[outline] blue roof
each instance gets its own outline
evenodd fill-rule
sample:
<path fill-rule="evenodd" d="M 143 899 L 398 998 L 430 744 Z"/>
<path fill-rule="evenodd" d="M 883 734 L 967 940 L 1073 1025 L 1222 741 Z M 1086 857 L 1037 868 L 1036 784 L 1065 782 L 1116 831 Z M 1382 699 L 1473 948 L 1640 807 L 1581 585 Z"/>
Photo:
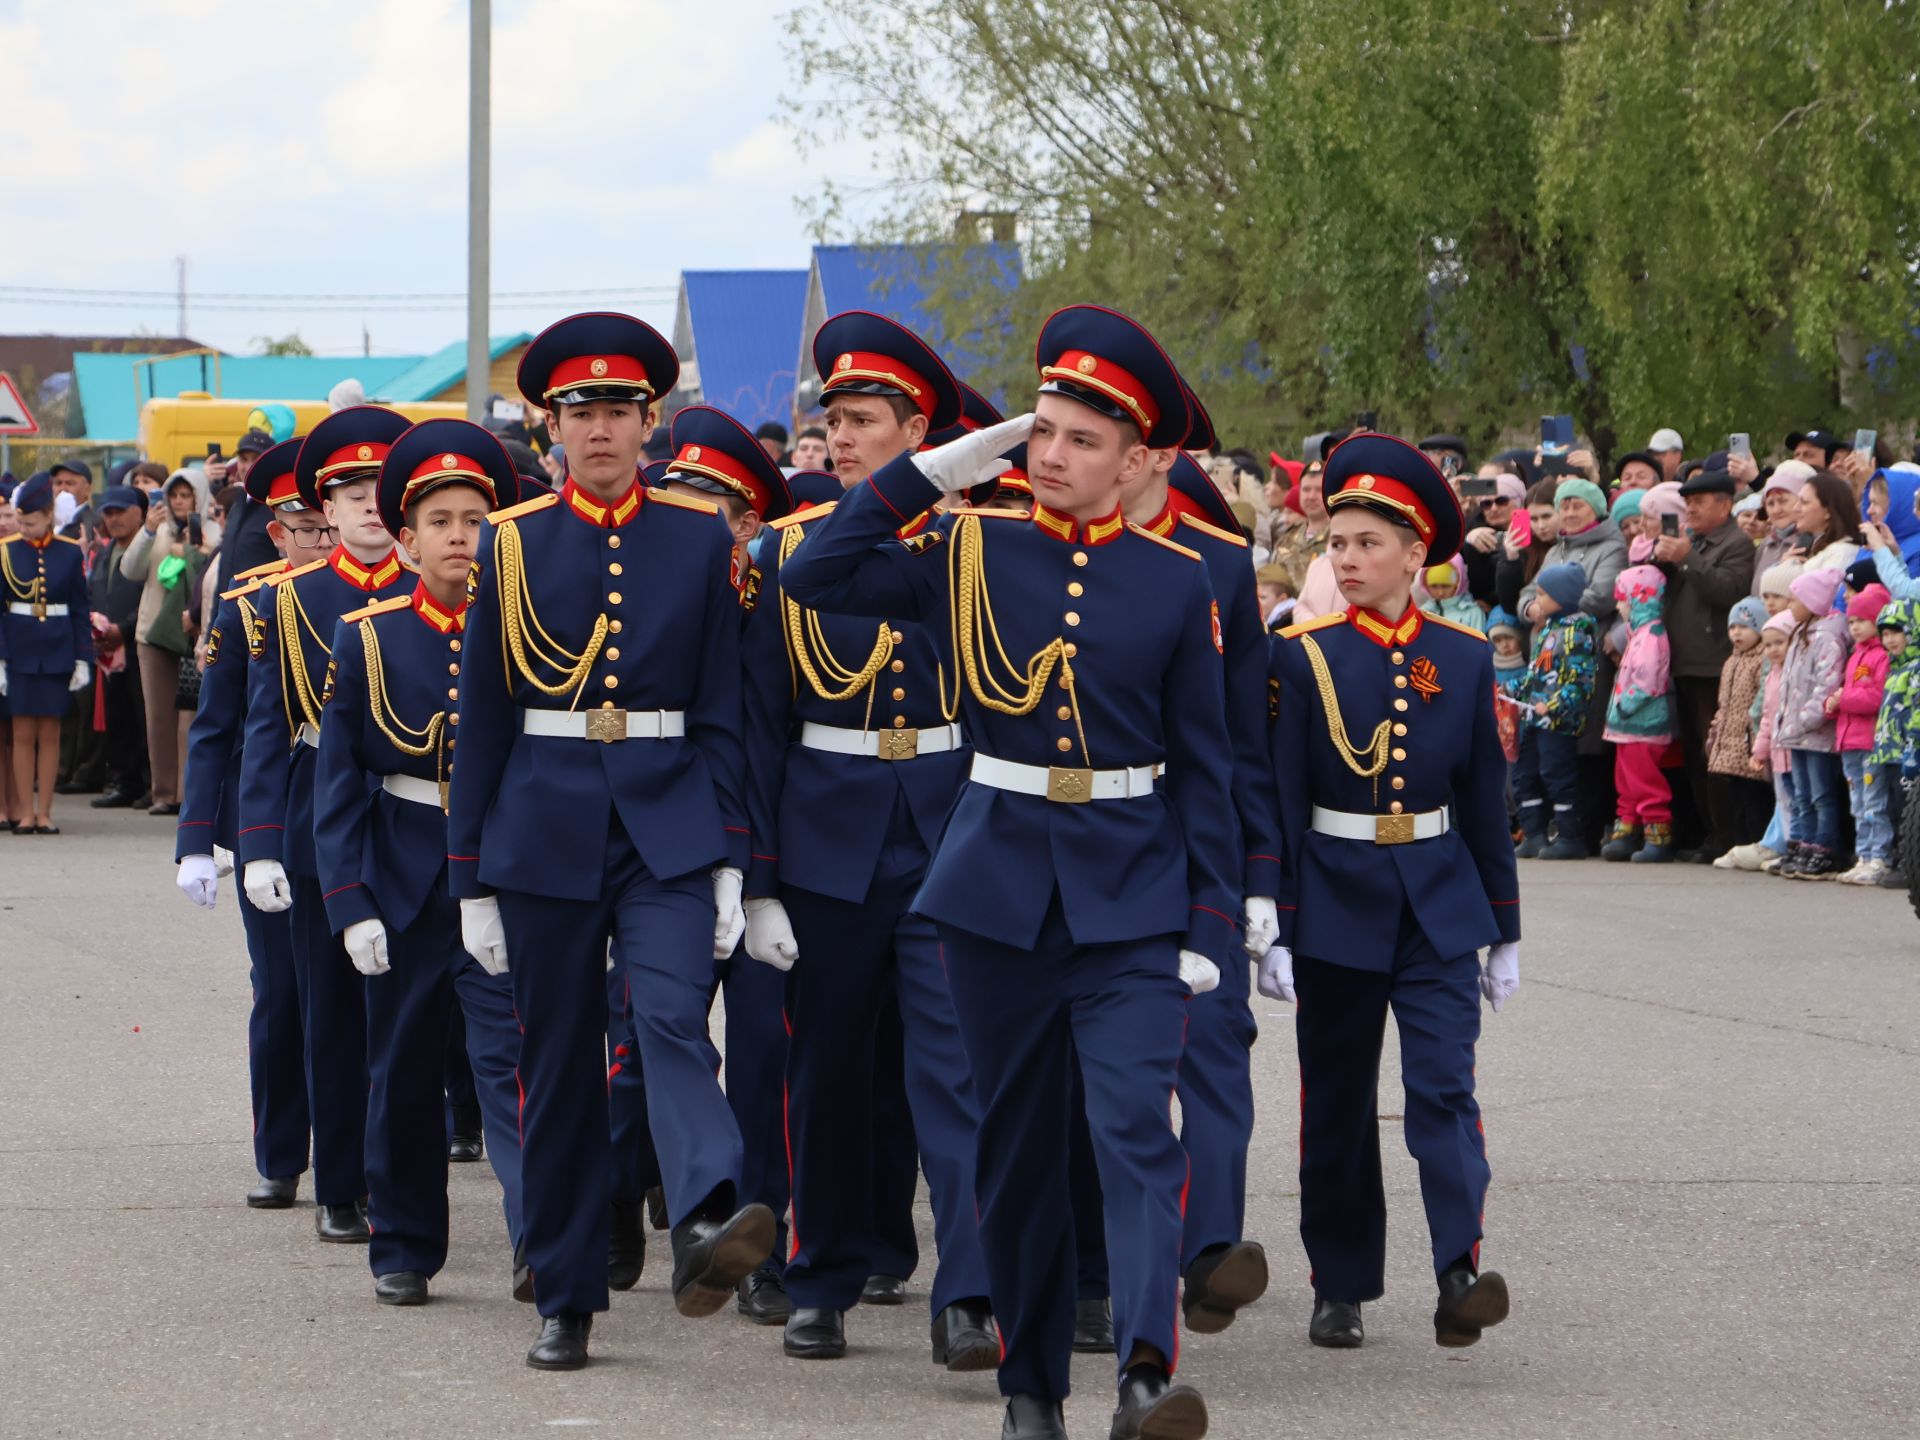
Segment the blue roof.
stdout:
<path fill-rule="evenodd" d="M 887 316 L 910 328 L 934 347 L 958 377 L 964 379 L 981 363 L 981 352 L 968 345 L 968 335 L 948 335 L 930 301 L 930 292 L 959 285 L 969 289 L 987 288 L 1011 292 L 1022 276 L 1022 259 L 1017 245 L 981 244 L 963 247 L 955 245 L 815 246 L 812 260 L 825 308 L 818 321 L 845 310 L 864 309 Z M 1003 309 L 982 323 L 996 327 L 1007 322 Z M 811 332 L 802 339 L 810 347 Z"/>
<path fill-rule="evenodd" d="M 216 358 L 211 356 L 160 357 L 122 354 L 75 353 L 73 373 L 89 438 L 129 440 L 137 436 L 140 407 L 153 396 L 172 397 L 184 391 L 215 390 Z M 220 394 L 237 399 L 272 400 L 324 400 L 332 387 L 343 379 L 358 377 L 369 395 L 382 394 L 389 381 L 420 366 L 419 356 L 378 357 L 222 356 L 217 359 Z M 153 359 L 156 363 L 135 369 L 135 362 Z"/>
<path fill-rule="evenodd" d="M 794 340 L 802 325 L 808 279 L 806 270 L 683 271 L 682 296 L 692 353 L 682 358 L 696 360 L 703 401 L 728 413 L 750 429 L 768 420 L 791 423 L 796 380 Z"/>
<path fill-rule="evenodd" d="M 464 379 L 467 367 L 466 341 L 461 339 L 417 360 L 410 368 L 382 382 L 377 389 L 361 375 L 368 397 L 400 403 L 427 402 Z M 495 361 L 515 347 L 530 343 L 534 336 L 530 331 L 490 337 L 489 360 Z"/>

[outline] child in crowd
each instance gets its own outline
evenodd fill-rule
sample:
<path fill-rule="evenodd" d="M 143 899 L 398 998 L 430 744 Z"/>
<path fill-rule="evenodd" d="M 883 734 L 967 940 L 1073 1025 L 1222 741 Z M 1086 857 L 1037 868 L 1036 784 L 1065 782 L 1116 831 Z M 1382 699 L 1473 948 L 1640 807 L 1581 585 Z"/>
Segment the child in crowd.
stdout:
<path fill-rule="evenodd" d="M 1761 495 L 1749 494 L 1734 505 L 1733 514 L 1743 531 L 1757 546 L 1766 539 L 1771 529 L 1763 508 Z"/>
<path fill-rule="evenodd" d="M 1293 576 L 1285 565 L 1277 562 L 1269 562 L 1259 567 L 1256 573 L 1258 599 L 1265 625 L 1272 632 L 1289 624 L 1297 593 Z"/>
<path fill-rule="evenodd" d="M 1644 533 L 1645 523 L 1642 513 L 1642 503 L 1645 492 L 1637 489 L 1621 491 L 1612 502 L 1610 517 L 1629 546 Z"/>
<path fill-rule="evenodd" d="M 1792 582 L 1790 608 L 1793 624 L 1783 671 L 1774 742 L 1788 752 L 1793 794 L 1793 813 L 1788 853 L 1775 873 L 1792 878 L 1827 879 L 1837 868 L 1842 770 L 1836 750 L 1836 724 L 1828 702 L 1841 689 L 1848 648 L 1847 621 L 1832 611 L 1843 575 L 1832 567 L 1805 572 Z"/>
<path fill-rule="evenodd" d="M 1497 606 L 1488 616 L 1489 636 L 1493 651 L 1496 695 L 1496 725 L 1503 751 L 1510 769 L 1520 758 L 1520 711 L 1528 670 L 1522 630 L 1510 612 Z M 1509 808 L 1512 812 L 1511 786 L 1509 782 Z M 1516 832 L 1516 844 L 1524 837 Z"/>
<path fill-rule="evenodd" d="M 1774 814 L 1761 840 L 1756 845 L 1738 846 L 1729 852 L 1735 869 L 1776 873 L 1788 853 L 1792 808 L 1792 792 L 1788 754 L 1774 742 L 1786 653 L 1795 622 L 1789 610 L 1769 617 L 1762 628 L 1763 682 L 1755 701 L 1752 772 L 1770 782 L 1774 793 Z"/>
<path fill-rule="evenodd" d="M 1761 575 L 1760 586 L 1760 596 L 1770 618 L 1784 612 L 1789 608 L 1791 584 L 1805 569 L 1800 561 L 1783 561 L 1767 568 Z"/>
<path fill-rule="evenodd" d="M 1856 865 L 1837 878 L 1842 884 L 1875 885 L 1890 866 L 1893 839 L 1887 796 L 1890 778 L 1883 768 L 1872 763 L 1878 718 L 1884 701 L 1890 659 L 1881 641 L 1877 621 L 1892 597 L 1878 582 L 1867 585 L 1846 602 L 1847 628 L 1852 641 L 1840 690 L 1827 700 L 1827 710 L 1835 716 L 1837 749 L 1846 780 L 1855 827 Z"/>
<path fill-rule="evenodd" d="M 1920 649 L 1913 646 L 1913 637 L 1920 632 L 1920 602 L 1896 599 L 1883 608 L 1876 623 L 1888 660 L 1885 696 L 1876 724 L 1874 749 L 1868 758 L 1885 775 L 1888 817 L 1894 841 L 1889 863 L 1878 883 L 1884 888 L 1907 888 L 1900 842 L 1903 814 L 1909 785 L 1920 771 L 1920 750 L 1916 750 L 1916 725 L 1920 725 Z"/>
<path fill-rule="evenodd" d="M 1674 739 L 1669 696 L 1670 653 L 1662 616 L 1666 576 L 1653 565 L 1633 564 L 1616 578 L 1615 594 L 1626 635 L 1606 717 L 1605 739 L 1615 745 L 1616 822 L 1601 854 L 1608 859 L 1661 864 L 1672 860 L 1671 787 L 1659 763 Z"/>
<path fill-rule="evenodd" d="M 1463 589 L 1459 568 L 1450 563 L 1428 566 L 1422 579 L 1430 602 L 1421 607 L 1426 612 L 1478 631 L 1486 630 L 1486 614 Z"/>
<path fill-rule="evenodd" d="M 1522 680 L 1520 755 L 1514 771 L 1515 799 L 1524 836 L 1517 853 L 1521 858 L 1582 859 L 1589 855 L 1578 811 L 1578 744 L 1593 697 L 1598 661 L 1597 621 L 1578 607 L 1587 583 L 1585 568 L 1575 562 L 1544 567 L 1536 578 L 1536 585 L 1560 607 L 1534 627 L 1531 659 Z"/>
<path fill-rule="evenodd" d="M 1735 846 L 1757 843 L 1765 831 L 1772 806 L 1771 786 L 1755 778 L 1749 727 L 1752 705 L 1761 687 L 1764 658 L 1761 648 L 1761 631 L 1769 618 L 1761 601 L 1748 595 L 1731 606 L 1727 629 L 1733 649 L 1723 664 L 1716 711 L 1705 744 L 1708 772 L 1727 776 Z M 1713 862 L 1719 869 L 1737 868 L 1731 849 Z"/>

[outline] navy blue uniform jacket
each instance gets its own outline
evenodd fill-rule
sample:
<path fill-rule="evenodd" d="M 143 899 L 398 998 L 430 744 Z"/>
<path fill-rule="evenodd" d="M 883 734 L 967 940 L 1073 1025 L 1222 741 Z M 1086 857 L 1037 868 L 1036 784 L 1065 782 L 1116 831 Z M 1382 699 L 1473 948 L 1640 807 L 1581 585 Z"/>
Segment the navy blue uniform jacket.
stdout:
<path fill-rule="evenodd" d="M 39 545 L 17 534 L 0 541 L 0 657 L 14 674 L 69 675 L 77 661 L 93 661 L 90 602 L 83 547 L 78 541 L 55 535 Z M 37 597 L 49 605 L 67 605 L 67 615 L 42 618 L 12 613 L 13 604 L 29 604 Z"/>
<path fill-rule="evenodd" d="M 257 643 L 261 623 L 256 607 L 273 591 L 262 588 L 254 574 L 242 573 L 243 585 L 223 595 L 208 636 L 206 667 L 203 673 L 197 710 L 189 729 L 187 761 L 176 841 L 176 863 L 188 855 L 211 855 L 215 844 L 233 851 L 237 843 L 243 729 L 246 716 L 251 648 Z M 279 571 L 284 564 L 277 558 L 260 570 Z"/>

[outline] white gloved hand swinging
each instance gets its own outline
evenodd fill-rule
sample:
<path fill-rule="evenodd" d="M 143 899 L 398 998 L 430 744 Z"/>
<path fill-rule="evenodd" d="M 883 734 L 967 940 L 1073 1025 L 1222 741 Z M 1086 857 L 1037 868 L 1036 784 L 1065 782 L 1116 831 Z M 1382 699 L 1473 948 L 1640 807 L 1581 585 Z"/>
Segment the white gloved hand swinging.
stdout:
<path fill-rule="evenodd" d="M 6 696 L 8 692 L 8 674 L 6 661 L 0 659 L 0 697 Z"/>
<path fill-rule="evenodd" d="M 290 883 L 281 862 L 269 858 L 247 862 L 243 871 L 243 888 L 250 902 L 263 913 L 277 913 L 287 910 L 291 903 Z"/>
<path fill-rule="evenodd" d="M 1247 954 L 1256 960 L 1264 956 L 1276 940 L 1278 933 L 1277 902 L 1271 897 L 1251 896 L 1245 899 L 1244 927 L 1245 933 L 1244 947 Z"/>
<path fill-rule="evenodd" d="M 1517 941 L 1495 945 L 1489 948 L 1485 964 L 1481 972 L 1480 985 L 1483 995 L 1496 1014 L 1517 991 L 1520 982 L 1519 965 L 1519 950 Z"/>
<path fill-rule="evenodd" d="M 716 911 L 713 958 L 721 961 L 732 955 L 746 927 L 746 919 L 741 903 L 743 880 L 742 872 L 732 867 L 721 867 L 712 872 Z"/>
<path fill-rule="evenodd" d="M 783 972 L 790 970 L 798 957 L 797 942 L 788 916 L 778 898 L 764 897 L 748 899 L 745 903 L 745 946 L 749 957 Z"/>
<path fill-rule="evenodd" d="M 1029 413 L 966 434 L 946 444 L 912 455 L 912 461 L 926 478 L 951 497 L 965 498 L 965 493 L 972 487 L 1007 471 L 1012 465 L 1000 458 L 1004 453 L 1027 440 L 1033 428 L 1034 416 Z"/>
<path fill-rule="evenodd" d="M 1261 994 L 1271 999 L 1292 1003 L 1297 1003 L 1293 970 L 1293 958 L 1289 946 L 1272 945 L 1258 964 L 1257 988 Z"/>
<path fill-rule="evenodd" d="M 343 944 L 355 968 L 361 975 L 371 977 L 389 972 L 388 938 L 384 925 L 379 919 L 365 919 L 349 925 L 343 933 Z"/>
<path fill-rule="evenodd" d="M 508 972 L 508 955 L 497 897 L 489 896 L 480 898 L 464 898 L 460 902 L 462 945 L 487 974 L 497 977 Z"/>
<path fill-rule="evenodd" d="M 87 687 L 91 673 L 89 663 L 83 659 L 75 662 L 68 687 L 70 692 L 79 692 Z"/>
<path fill-rule="evenodd" d="M 1220 970 L 1210 959 L 1196 952 L 1182 949 L 1179 953 L 1179 972 L 1181 980 L 1187 985 L 1192 994 L 1201 994 L 1215 989 L 1220 981 Z"/>
<path fill-rule="evenodd" d="M 216 844 L 213 848 L 213 858 L 217 875 L 223 877 L 232 874 L 235 868 L 235 857 L 232 851 L 222 846 Z"/>
<path fill-rule="evenodd" d="M 187 898 L 198 906 L 211 910 L 216 907 L 218 891 L 218 869 L 214 857 L 207 855 L 186 855 L 179 861 L 176 877 L 176 885 Z"/>

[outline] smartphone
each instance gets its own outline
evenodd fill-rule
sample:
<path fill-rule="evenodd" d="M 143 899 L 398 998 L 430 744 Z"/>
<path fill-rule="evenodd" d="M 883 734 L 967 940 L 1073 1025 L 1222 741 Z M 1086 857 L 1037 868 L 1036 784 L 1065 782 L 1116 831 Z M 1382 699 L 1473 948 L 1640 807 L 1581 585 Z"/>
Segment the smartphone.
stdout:
<path fill-rule="evenodd" d="M 1728 442 L 1728 450 L 1730 455 L 1736 455 L 1751 458 L 1752 454 L 1750 435 L 1746 433 L 1734 433 L 1729 435 Z"/>
<path fill-rule="evenodd" d="M 1495 477 L 1485 477 L 1467 476 L 1460 480 L 1458 488 L 1460 497 L 1464 500 L 1485 500 L 1494 498 L 1498 493 L 1498 486 Z"/>
<path fill-rule="evenodd" d="M 217 442 L 209 442 L 207 449 L 207 461 L 212 462 L 220 462 L 223 458 L 223 446 Z"/>
<path fill-rule="evenodd" d="M 1377 411 L 1365 411 L 1357 413 L 1354 424 L 1354 428 L 1359 431 L 1372 432 L 1377 429 Z"/>
<path fill-rule="evenodd" d="M 1564 454 L 1572 449 L 1574 435 L 1572 415 L 1561 414 L 1543 416 L 1541 422 L 1541 445 L 1544 455 Z"/>
<path fill-rule="evenodd" d="M 1677 538 L 1679 534 L 1679 520 L 1677 516 L 1670 514 L 1661 515 L 1661 531 L 1663 536 Z"/>
<path fill-rule="evenodd" d="M 1877 441 L 1877 429 L 1857 429 L 1854 435 L 1852 448 L 1857 452 L 1866 455 L 1870 461 L 1874 460 Z"/>
<path fill-rule="evenodd" d="M 1796 534 L 1790 549 L 1798 549 L 1805 550 L 1810 557 L 1818 547 L 1819 536 L 1811 532 L 1800 531 Z"/>

